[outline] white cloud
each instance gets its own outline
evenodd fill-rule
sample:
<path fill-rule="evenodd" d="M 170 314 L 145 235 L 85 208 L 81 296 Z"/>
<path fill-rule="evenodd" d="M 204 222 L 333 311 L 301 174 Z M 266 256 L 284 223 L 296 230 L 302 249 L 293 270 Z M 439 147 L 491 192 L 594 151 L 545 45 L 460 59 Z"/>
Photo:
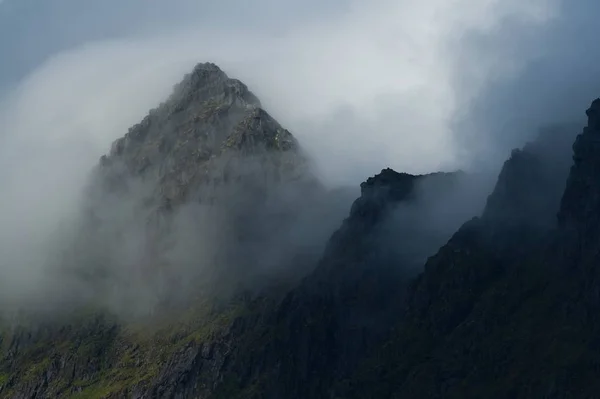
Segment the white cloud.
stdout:
<path fill-rule="evenodd" d="M 480 90 L 490 77 L 509 72 L 528 62 L 527 58 L 499 60 L 506 47 L 493 54 L 459 57 L 463 37 L 470 34 L 496 35 L 509 20 L 527 26 L 541 26 L 555 15 L 556 5 L 549 0 L 375 0 L 351 3 L 351 7 L 326 19 L 314 19 L 290 26 L 278 36 L 244 30 L 238 32 L 224 17 L 221 30 L 184 27 L 178 29 L 174 20 L 170 34 L 144 35 L 87 44 L 53 56 L 5 97 L 0 115 L 0 183 L 3 189 L 0 210 L 0 251 L 3 255 L 0 272 L 11 270 L 8 266 L 35 270 L 34 265 L 43 263 L 44 250 L 62 218 L 73 210 L 88 172 L 112 142 L 168 94 L 173 84 L 198 61 L 216 61 L 230 76 L 242 79 L 261 98 L 263 105 L 309 149 L 329 181 L 358 183 L 387 165 L 401 171 L 423 172 L 459 166 L 464 162 L 452 131 L 452 119 Z M 456 69 L 476 64 L 470 85 L 456 84 Z M 11 262 L 25 252 L 31 254 L 26 263 Z M 10 285 L 17 272 L 0 277 Z"/>
<path fill-rule="evenodd" d="M 17 131 L 38 134 L 41 130 L 32 125 L 41 124 L 47 132 L 41 136 L 52 141 L 75 134 L 79 139 L 93 140 L 96 151 L 103 151 L 151 106 L 156 104 L 191 65 L 198 61 L 216 61 L 232 76 L 242 79 L 259 95 L 266 107 L 299 137 L 311 151 L 327 175 L 335 181 L 357 181 L 385 166 L 413 172 L 431 171 L 442 165 L 457 165 L 455 145 L 449 123 L 457 108 L 459 94 L 453 82 L 454 54 L 462 43 L 456 40 L 474 30 L 487 33 L 500 29 L 506 18 L 520 19 L 524 24 L 540 24 L 552 16 L 553 5 L 547 0 L 523 2 L 509 0 L 397 1 L 379 0 L 368 2 L 353 2 L 350 9 L 328 20 L 300 26 L 292 26 L 284 36 L 277 37 L 246 33 L 238 34 L 228 26 L 221 31 L 190 29 L 167 35 L 108 41 L 90 44 L 59 55 L 39 68 L 20 88 L 15 112 Z M 484 59 L 468 60 L 483 66 L 477 71 L 483 81 L 496 66 Z"/>

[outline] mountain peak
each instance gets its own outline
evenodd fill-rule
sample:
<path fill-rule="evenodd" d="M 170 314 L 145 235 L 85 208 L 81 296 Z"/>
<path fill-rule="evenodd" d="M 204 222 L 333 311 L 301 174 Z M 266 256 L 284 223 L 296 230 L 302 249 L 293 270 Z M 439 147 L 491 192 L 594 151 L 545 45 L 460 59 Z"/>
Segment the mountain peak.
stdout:
<path fill-rule="evenodd" d="M 181 202 L 193 188 L 216 179 L 221 180 L 221 176 L 248 172 L 242 170 L 232 171 L 226 165 L 231 164 L 232 157 L 250 157 L 269 158 L 268 164 L 279 170 L 280 166 L 293 169 L 305 163 L 295 138 L 263 109 L 257 97 L 239 80 L 230 78 L 214 63 L 200 63 L 175 86 L 170 97 L 156 109 L 151 110 L 142 122 L 130 128 L 127 134 L 114 142 L 109 155 L 102 158 L 100 163 L 106 171 L 110 165 L 110 181 L 120 181 L 125 175 L 158 177 L 158 191 L 163 200 Z M 236 169 L 249 169 L 238 165 Z"/>
<path fill-rule="evenodd" d="M 597 250 L 595 244 L 600 234 L 598 210 L 600 206 L 600 184 L 598 183 L 600 167 L 600 98 L 594 100 L 586 112 L 588 119 L 588 124 L 577 137 L 573 146 L 573 162 L 562 199 L 558 219 L 561 230 L 565 233 L 563 240 L 570 242 L 569 251 L 564 251 L 570 258 L 570 264 L 581 257 L 585 257 Z"/>
<path fill-rule="evenodd" d="M 595 131 L 600 131 L 600 98 L 596 98 L 592 103 L 590 107 L 586 110 L 586 114 L 588 117 L 588 127 Z"/>
<path fill-rule="evenodd" d="M 171 99 L 176 104 L 176 109 L 189 105 L 190 101 L 201 99 L 205 101 L 212 100 L 231 105 L 235 103 L 239 106 L 254 107 L 261 107 L 260 101 L 248 88 L 245 84 L 238 80 L 229 78 L 227 74 L 216 65 L 212 63 L 198 63 L 189 74 L 187 74 L 179 84 L 175 86 L 174 93 Z"/>

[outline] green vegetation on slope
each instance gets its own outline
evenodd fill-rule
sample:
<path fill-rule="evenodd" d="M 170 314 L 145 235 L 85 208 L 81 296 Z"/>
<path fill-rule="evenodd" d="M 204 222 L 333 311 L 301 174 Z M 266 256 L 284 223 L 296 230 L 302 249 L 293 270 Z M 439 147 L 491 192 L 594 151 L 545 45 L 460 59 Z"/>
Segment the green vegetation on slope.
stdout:
<path fill-rule="evenodd" d="M 0 397 L 10 397 L 17 392 L 30 392 L 52 397 L 101 398 L 126 395 L 135 390 L 143 391 L 149 389 L 163 371 L 174 363 L 179 355 L 190 348 L 208 347 L 224 333 L 244 310 L 244 306 L 240 301 L 218 309 L 205 302 L 190 310 L 153 323 L 121 324 L 103 317 L 93 316 L 68 326 L 48 326 L 30 335 L 25 329 L 3 334 L 3 340 L 8 342 L 1 354 L 3 360 L 0 372 Z"/>

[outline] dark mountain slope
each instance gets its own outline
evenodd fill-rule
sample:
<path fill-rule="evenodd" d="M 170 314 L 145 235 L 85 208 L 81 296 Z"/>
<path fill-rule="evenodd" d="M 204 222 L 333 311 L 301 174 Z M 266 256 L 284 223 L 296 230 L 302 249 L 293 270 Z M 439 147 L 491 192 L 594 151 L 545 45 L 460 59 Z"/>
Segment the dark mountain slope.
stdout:
<path fill-rule="evenodd" d="M 597 261 L 596 257 L 600 235 L 600 212 L 600 186 L 597 181 L 600 168 L 600 99 L 596 99 L 587 111 L 588 119 L 588 125 L 577 138 L 573 146 L 574 156 L 574 165 L 572 166 L 558 216 L 562 237 L 567 242 L 562 246 L 567 252 L 563 255 L 568 267 L 590 267 L 595 269 L 593 264 Z"/>
<path fill-rule="evenodd" d="M 427 184 L 443 197 L 457 189 L 466 177 L 463 173 L 445 173 L 417 176 L 398 173 L 387 168 L 361 185 L 361 197 L 354 202 L 349 216 L 332 237 L 319 264 L 313 273 L 279 303 L 272 304 L 270 311 L 264 312 L 260 320 L 249 322 L 230 365 L 228 382 L 217 390 L 217 397 L 312 398 L 328 397 L 333 382 L 348 375 L 365 355 L 388 336 L 391 326 L 402 317 L 402 308 L 407 282 L 418 273 L 418 267 L 431 251 L 445 241 L 450 232 L 439 231 L 437 237 L 431 237 L 432 231 L 417 229 L 419 218 L 426 220 L 428 209 L 420 209 L 419 186 Z M 411 215 L 414 223 L 400 223 L 386 224 L 396 214 Z M 412 248 L 411 241 L 417 242 L 428 240 L 429 248 Z"/>
<path fill-rule="evenodd" d="M 564 190 L 564 177 L 568 172 L 562 157 L 543 157 L 545 143 L 543 138 L 515 153 L 506 164 L 482 217 L 466 223 L 441 250 L 427 262 L 424 273 L 411 285 L 405 319 L 397 326 L 393 338 L 357 373 L 356 378 L 340 389 L 341 397 L 372 398 L 532 398 L 588 398 L 597 397 L 599 376 L 598 329 L 597 307 L 593 302 L 590 290 L 596 284 L 590 279 L 595 273 L 585 274 L 576 270 L 586 263 L 590 272 L 598 263 L 583 254 L 597 253 L 597 235 L 587 222 L 598 212 L 594 193 L 597 156 L 593 143 L 598 131 L 591 116 L 588 126 L 573 146 L 575 163 L 571 170 Z M 587 215 L 582 218 L 581 209 L 587 209 Z M 596 101 L 588 112 L 594 114 Z M 558 212 L 560 223 L 555 222 Z"/>

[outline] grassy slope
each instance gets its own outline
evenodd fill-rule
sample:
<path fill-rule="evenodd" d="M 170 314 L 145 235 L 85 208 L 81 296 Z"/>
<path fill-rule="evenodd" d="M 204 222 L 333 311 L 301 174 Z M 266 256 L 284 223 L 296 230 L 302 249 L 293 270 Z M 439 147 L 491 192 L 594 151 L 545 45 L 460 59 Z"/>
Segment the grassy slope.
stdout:
<path fill-rule="evenodd" d="M 107 318 L 90 315 L 81 317 L 67 327 L 41 329 L 30 339 L 26 330 L 5 330 L 2 336 L 2 362 L 0 366 L 0 397 L 9 397 L 22 392 L 34 392 L 47 397 L 98 398 L 123 395 L 135 389 L 144 390 L 167 368 L 175 355 L 188 347 L 207 344 L 226 331 L 243 311 L 243 305 L 238 303 L 216 310 L 205 303 L 185 313 L 174 316 L 157 324 L 130 324 L 125 326 Z M 15 349 L 15 342 L 19 342 L 19 347 Z"/>

